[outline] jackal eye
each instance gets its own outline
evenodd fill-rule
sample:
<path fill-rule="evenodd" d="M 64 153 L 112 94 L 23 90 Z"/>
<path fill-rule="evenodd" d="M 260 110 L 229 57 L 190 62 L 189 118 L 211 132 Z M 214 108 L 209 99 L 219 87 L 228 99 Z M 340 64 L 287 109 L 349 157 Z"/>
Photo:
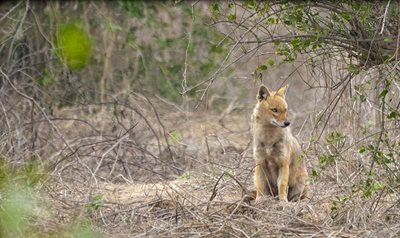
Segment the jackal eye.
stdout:
<path fill-rule="evenodd" d="M 275 108 L 271 108 L 270 110 L 275 113 L 279 111 Z"/>

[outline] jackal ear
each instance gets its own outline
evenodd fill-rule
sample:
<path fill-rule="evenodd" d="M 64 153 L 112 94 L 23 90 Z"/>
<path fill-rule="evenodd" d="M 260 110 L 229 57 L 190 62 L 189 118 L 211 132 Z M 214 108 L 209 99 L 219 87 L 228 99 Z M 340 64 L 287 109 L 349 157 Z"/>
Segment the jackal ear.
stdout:
<path fill-rule="evenodd" d="M 266 86 L 262 85 L 261 85 L 259 89 L 257 97 L 258 101 L 265 100 L 269 95 L 270 97 L 270 92 Z"/>
<path fill-rule="evenodd" d="M 285 98 L 286 92 L 289 86 L 289 84 L 285 85 L 287 86 L 282 87 L 278 90 L 276 94 L 284 98 Z"/>

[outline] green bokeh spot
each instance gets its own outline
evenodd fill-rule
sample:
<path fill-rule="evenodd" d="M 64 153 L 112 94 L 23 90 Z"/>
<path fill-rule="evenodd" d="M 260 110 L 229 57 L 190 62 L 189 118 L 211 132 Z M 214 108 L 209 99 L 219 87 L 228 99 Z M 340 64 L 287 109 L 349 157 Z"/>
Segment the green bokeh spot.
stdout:
<path fill-rule="evenodd" d="M 61 60 L 72 70 L 79 70 L 84 68 L 89 61 L 91 54 L 91 50 L 92 46 L 91 41 L 89 36 L 82 28 L 79 24 L 73 23 L 69 23 L 60 27 L 57 32 L 57 53 Z"/>

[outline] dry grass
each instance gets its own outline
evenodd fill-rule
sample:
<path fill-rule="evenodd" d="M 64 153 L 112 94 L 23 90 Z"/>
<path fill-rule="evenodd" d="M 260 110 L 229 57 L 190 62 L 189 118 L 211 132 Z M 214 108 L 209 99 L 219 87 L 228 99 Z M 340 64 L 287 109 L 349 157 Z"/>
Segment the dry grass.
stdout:
<path fill-rule="evenodd" d="M 209 62 L 220 66 L 203 79 L 192 67 L 207 57 L 203 38 L 189 37 L 185 54 L 176 54 L 177 44 L 163 52 L 159 46 L 150 51 L 149 59 L 160 58 L 154 52 L 165 54 L 164 64 L 169 65 L 169 59 L 178 58 L 185 64 L 181 88 L 185 92 L 195 92 L 195 96 L 184 95 L 180 106 L 154 95 L 133 93 L 133 89 L 163 81 L 165 75 L 152 74 L 144 79 L 138 68 L 143 56 L 140 47 L 120 48 L 127 43 L 119 42 L 138 25 L 140 30 L 136 32 L 139 41 L 156 44 L 152 31 L 171 37 L 189 30 L 176 23 L 150 30 L 136 18 L 130 18 L 105 3 L 92 2 L 82 6 L 84 15 L 74 10 L 77 3 L 55 3 L 46 7 L 25 1 L 8 10 L 9 5 L 0 5 L 0 9 L 5 13 L 0 21 L 5 26 L 1 55 L 4 60 L 0 69 L 0 155 L 14 167 L 18 167 L 34 159 L 41 162 L 50 171 L 41 187 L 43 203 L 51 210 L 30 221 L 40 231 L 49 235 L 68 229 L 68 224 L 80 218 L 90 219 L 105 237 L 312 237 L 398 237 L 400 233 L 399 152 L 400 144 L 399 115 L 389 118 L 385 113 L 398 112 L 400 104 L 399 68 L 397 64 L 373 68 L 354 77 L 346 69 L 347 55 L 334 54 L 336 47 L 321 49 L 322 56 L 311 55 L 314 63 L 307 65 L 308 56 L 302 55 L 292 64 L 277 65 L 264 73 L 264 81 L 272 90 L 290 81 L 288 100 L 292 118 L 296 118 L 290 126 L 302 145 L 310 175 L 311 197 L 296 203 L 281 203 L 272 197 L 256 207 L 251 196 L 253 189 L 253 161 L 249 120 L 259 82 L 249 74 L 268 57 L 279 61 L 272 46 L 233 45 L 221 59 L 216 58 Z M 64 18 L 62 11 L 84 16 L 86 23 L 100 21 L 92 31 L 103 44 L 98 44 L 94 58 L 105 63 L 92 65 L 88 71 L 71 73 L 54 62 L 53 47 L 48 39 L 53 33 L 44 31 Z M 177 9 L 161 6 L 156 16 L 164 22 L 190 22 Z M 46 68 L 53 72 L 57 84 L 40 87 L 35 82 Z M 118 37 L 104 29 L 113 22 L 120 23 L 126 32 Z M 394 161 L 375 163 L 374 156 L 379 152 L 394 155 Z M 235 32 L 226 26 L 223 30 L 241 41 L 244 32 Z M 190 42 L 200 45 L 192 59 L 188 55 Z M 202 14 L 209 14 L 209 3 L 199 3 Z M 101 79 L 101 103 L 97 99 L 97 78 Z M 196 97 L 207 110 L 192 111 L 197 104 Z M 236 69 L 226 75 L 221 73 L 229 64 Z M 370 146 L 374 148 L 360 154 L 361 146 Z M 122 84 L 114 88 L 116 82 L 121 74 Z M 202 85 L 194 89 L 185 84 L 189 83 Z M 383 89 L 387 90 L 387 96 L 379 96 Z M 47 23 L 45 14 L 53 14 Z M 44 9 L 53 12 L 40 15 Z"/>
<path fill-rule="evenodd" d="M 250 107 L 240 112 L 227 112 L 222 119 L 221 114 L 203 113 L 170 113 L 172 107 L 154 99 L 151 104 L 139 94 L 131 98 L 129 105 L 140 105 L 140 108 L 122 107 L 125 116 L 119 121 L 107 110 L 94 114 L 80 112 L 80 121 L 68 120 L 56 124 L 61 132 L 69 137 L 68 141 L 75 154 L 67 150 L 60 150 L 52 156 L 54 160 L 62 155 L 62 162 L 58 163 L 46 184 L 46 189 L 57 218 L 56 227 L 77 217 L 88 217 L 95 222 L 105 237 L 260 237 L 283 236 L 320 237 L 360 237 L 382 235 L 395 236 L 400 230 L 397 222 L 399 209 L 397 193 L 382 192 L 368 199 L 363 199 L 360 193 L 352 192 L 353 188 L 360 179 L 360 171 L 350 166 L 355 160 L 342 160 L 337 165 L 322 169 L 318 177 L 311 177 L 311 197 L 298 203 L 281 203 L 272 197 L 260 205 L 254 206 L 250 193 L 253 189 L 252 175 L 253 165 L 248 119 Z M 307 154 L 309 169 L 314 168 L 318 161 L 310 148 Z M 78 114 L 74 111 L 64 110 L 56 113 L 61 118 Z M 171 140 L 172 133 L 179 139 Z M 158 110 L 156 114 L 152 105 Z"/>
<path fill-rule="evenodd" d="M 37 219 L 37 227 L 50 234 L 80 217 L 92 220 L 105 237 L 261 237 L 284 236 L 323 237 L 372 237 L 377 236 L 394 237 L 399 234 L 400 195 L 395 181 L 398 163 L 375 164 L 372 184 L 376 183 L 378 187 L 370 191 L 365 187 L 372 158 L 358 152 L 360 144 L 375 142 L 377 133 L 372 129 L 366 136 L 360 132 L 360 124 L 344 123 L 355 115 L 354 121 L 369 123 L 367 115 L 373 115 L 374 109 L 356 114 L 352 109 L 360 111 L 363 107 L 349 107 L 350 98 L 343 97 L 335 110 L 340 110 L 340 114 L 332 114 L 328 119 L 325 129 L 321 134 L 321 127 L 315 128 L 315 115 L 323 110 L 324 105 L 308 101 L 306 107 L 315 109 L 302 112 L 300 102 L 289 95 L 289 101 L 297 118 L 292 128 L 302 145 L 310 175 L 311 197 L 297 203 L 280 203 L 274 197 L 255 207 L 251 195 L 253 188 L 253 165 L 249 119 L 253 104 L 244 102 L 240 108 L 232 104 L 219 114 L 214 111 L 187 112 L 168 102 L 135 93 L 131 93 L 114 98 L 112 103 L 100 106 L 93 105 L 67 108 L 53 111 L 51 115 L 33 105 L 34 100 L 10 89 L 8 101 L 2 103 L 4 115 L 3 134 L 1 138 L 2 154 L 16 165 L 25 163 L 29 158 L 38 158 L 51 170 L 43 189 L 52 213 Z M 394 129 L 386 135 L 397 141 L 396 122 L 390 122 Z M 292 83 L 292 95 L 299 96 L 303 92 Z M 25 96 L 23 101 L 10 104 L 12 97 Z M 341 132 L 344 136 L 332 140 L 332 132 Z M 320 159 L 327 155 L 334 155 L 333 160 L 324 162 Z M 249 97 L 254 94 L 255 88 L 248 90 Z M 318 139 L 313 138 L 316 133 L 322 136 Z"/>

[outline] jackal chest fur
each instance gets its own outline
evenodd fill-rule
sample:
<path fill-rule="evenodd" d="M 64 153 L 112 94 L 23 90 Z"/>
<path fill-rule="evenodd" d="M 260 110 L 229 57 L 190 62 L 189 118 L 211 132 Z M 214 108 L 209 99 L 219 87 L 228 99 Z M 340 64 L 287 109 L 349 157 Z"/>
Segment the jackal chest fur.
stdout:
<path fill-rule="evenodd" d="M 285 159 L 289 158 L 290 153 L 290 149 L 287 144 L 288 138 L 290 136 L 288 133 L 289 128 L 281 128 L 273 127 L 265 125 L 258 121 L 254 118 L 252 123 L 253 135 L 253 151 L 255 160 L 265 160 L 269 164 L 274 163 L 279 164 Z"/>

